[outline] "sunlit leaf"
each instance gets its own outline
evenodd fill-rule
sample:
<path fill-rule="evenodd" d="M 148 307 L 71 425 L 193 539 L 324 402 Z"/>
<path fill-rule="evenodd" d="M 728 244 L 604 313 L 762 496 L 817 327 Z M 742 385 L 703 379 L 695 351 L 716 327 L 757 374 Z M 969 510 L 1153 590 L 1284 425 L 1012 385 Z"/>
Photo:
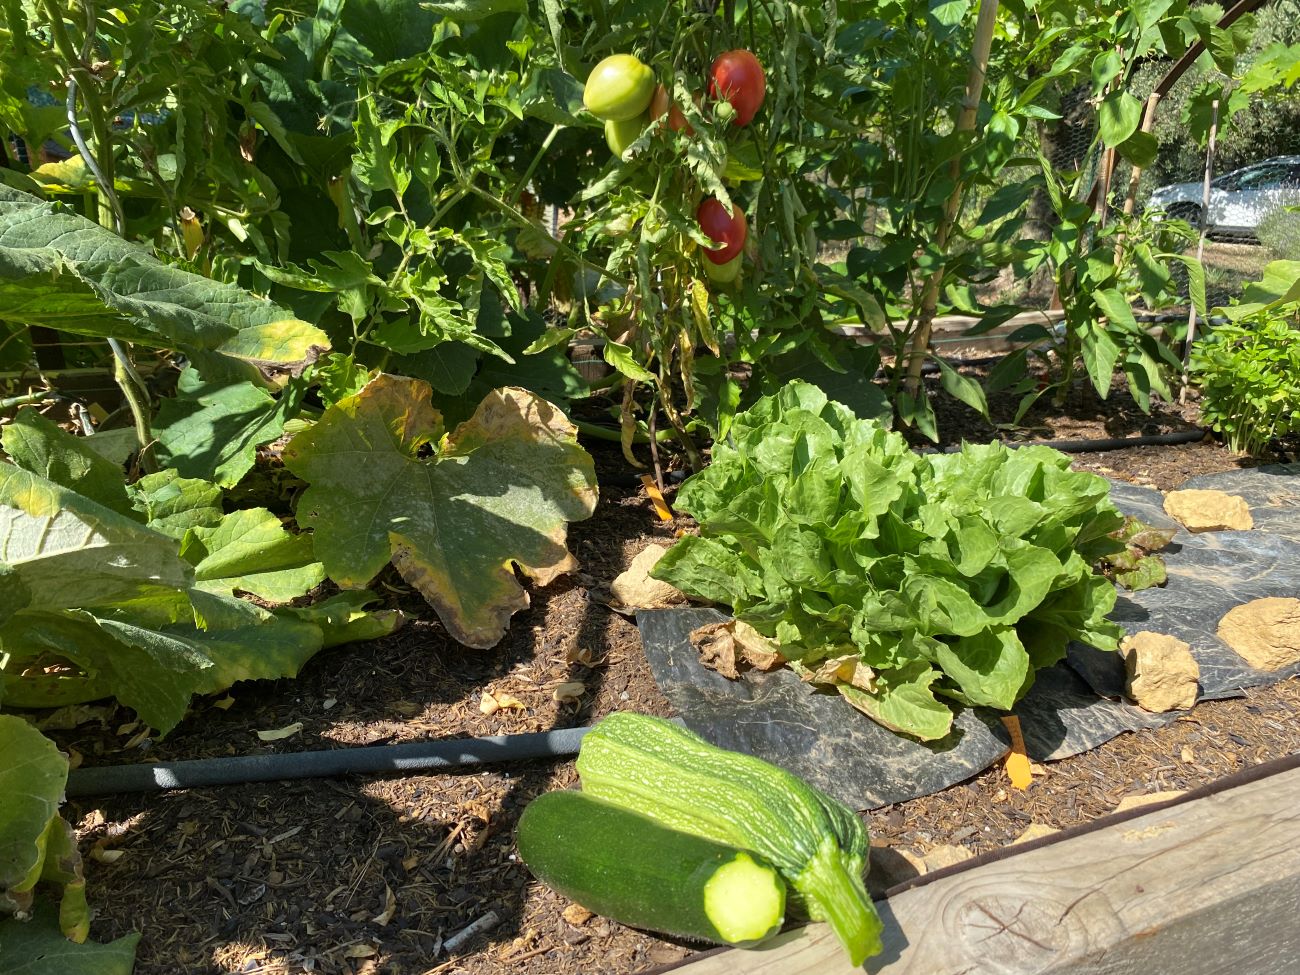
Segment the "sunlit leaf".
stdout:
<path fill-rule="evenodd" d="M 567 522 L 590 517 L 596 498 L 594 469 L 568 421 L 550 403 L 522 390 L 506 388 L 488 395 L 471 419 L 446 436 L 440 415 L 429 403 L 430 387 L 416 380 L 382 374 L 358 394 L 332 406 L 315 426 L 294 438 L 284 449 L 285 465 L 311 485 L 298 502 L 298 523 L 314 530 L 315 550 L 331 579 L 350 589 L 366 585 L 389 561 L 429 600 L 452 635 L 468 646 L 487 647 L 498 642 L 512 613 L 528 605 L 527 594 L 514 577 L 515 566 L 541 585 L 577 565 L 563 544 Z"/>

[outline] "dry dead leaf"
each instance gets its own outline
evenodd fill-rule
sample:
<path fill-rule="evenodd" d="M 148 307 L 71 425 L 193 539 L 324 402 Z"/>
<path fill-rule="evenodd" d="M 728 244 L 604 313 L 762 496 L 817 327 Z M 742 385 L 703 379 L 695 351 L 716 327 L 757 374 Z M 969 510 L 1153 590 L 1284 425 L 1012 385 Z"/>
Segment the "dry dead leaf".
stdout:
<path fill-rule="evenodd" d="M 506 692 L 498 692 L 484 691 L 480 699 L 479 710 L 485 715 L 491 715 L 503 709 L 513 709 L 526 710 L 525 704 L 517 698 Z"/>
<path fill-rule="evenodd" d="M 122 746 L 122 750 L 129 750 L 137 747 L 151 737 L 151 733 L 149 727 L 145 727 L 140 729 L 137 733 Z"/>
<path fill-rule="evenodd" d="M 213 707 L 224 710 L 229 710 L 235 702 L 235 698 L 230 695 L 226 695 L 226 696 L 211 703 Z"/>
<path fill-rule="evenodd" d="M 753 627 L 742 621 L 732 620 L 700 627 L 690 633 L 690 640 L 700 654 L 702 664 L 731 679 L 738 679 L 741 670 L 751 668 L 767 671 L 781 665 L 785 659 L 780 653 L 777 644 L 756 631 Z"/>
<path fill-rule="evenodd" d="M 665 608 L 684 603 L 687 596 L 670 584 L 651 578 L 649 573 L 668 550 L 667 546 L 652 544 L 634 557 L 628 568 L 615 579 L 610 587 L 611 607 L 625 611 Z"/>
<path fill-rule="evenodd" d="M 101 863 L 110 864 L 115 862 L 123 857 L 126 851 L 119 849 L 107 849 L 98 845 L 91 847 L 90 855 L 91 859 Z"/>
<path fill-rule="evenodd" d="M 583 681 L 569 681 L 558 685 L 553 691 L 553 700 L 562 703 L 580 700 L 586 689 Z"/>
<path fill-rule="evenodd" d="M 382 927 L 387 926 L 395 914 L 397 904 L 395 896 L 391 888 L 386 883 L 385 888 L 385 906 L 383 911 L 372 919 L 372 922 Z"/>
<path fill-rule="evenodd" d="M 1122 798 L 1112 812 L 1119 813 L 1176 798 L 1184 794 L 1184 790 L 1170 790 L 1142 795 L 1129 795 Z"/>
<path fill-rule="evenodd" d="M 42 731 L 61 730 L 70 730 L 92 721 L 107 719 L 110 710 L 105 706 L 71 705 L 59 708 L 36 723 L 36 727 Z"/>
<path fill-rule="evenodd" d="M 291 737 L 299 733 L 303 728 L 303 722 L 295 722 L 278 729 L 264 730 L 256 732 L 258 738 L 265 742 L 277 741 Z"/>
<path fill-rule="evenodd" d="M 369 958 L 373 956 L 377 953 L 377 949 L 371 945 L 363 944 L 355 944 L 347 947 L 342 953 L 342 957 L 352 959 L 360 959 Z"/>
<path fill-rule="evenodd" d="M 857 654 L 849 654 L 824 660 L 813 670 L 804 674 L 804 679 L 812 683 L 835 684 L 845 684 L 870 693 L 875 690 L 874 671 L 862 663 Z"/>
<path fill-rule="evenodd" d="M 584 924 L 594 916 L 593 912 L 575 902 L 567 906 L 562 913 L 563 919 L 570 924 L 576 926 L 580 926 Z"/>

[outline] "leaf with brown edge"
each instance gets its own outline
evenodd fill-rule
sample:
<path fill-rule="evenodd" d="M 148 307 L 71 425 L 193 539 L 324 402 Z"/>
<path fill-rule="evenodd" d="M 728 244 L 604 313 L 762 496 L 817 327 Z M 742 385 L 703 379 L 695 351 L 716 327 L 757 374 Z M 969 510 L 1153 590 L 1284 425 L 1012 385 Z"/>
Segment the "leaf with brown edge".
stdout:
<path fill-rule="evenodd" d="M 297 505 L 298 524 L 314 530 L 314 547 L 330 578 L 344 588 L 362 588 L 389 562 L 426 597 L 452 636 L 467 646 L 485 649 L 499 642 L 513 613 L 528 606 L 528 595 L 515 576 L 516 567 L 541 586 L 578 565 L 565 546 L 567 523 L 591 516 L 597 496 L 593 461 L 577 442 L 575 428 L 555 406 L 526 390 L 506 386 L 487 395 L 471 417 L 445 437 L 442 416 L 430 403 L 431 388 L 421 380 L 381 374 L 357 393 L 331 406 L 317 423 L 294 438 L 282 451 L 286 467 L 310 484 Z"/>

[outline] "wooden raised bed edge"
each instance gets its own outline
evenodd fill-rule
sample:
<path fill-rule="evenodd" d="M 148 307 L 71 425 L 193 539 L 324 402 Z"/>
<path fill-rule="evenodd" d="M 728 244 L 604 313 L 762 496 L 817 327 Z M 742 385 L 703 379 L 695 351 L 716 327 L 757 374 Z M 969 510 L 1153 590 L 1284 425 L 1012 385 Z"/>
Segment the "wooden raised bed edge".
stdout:
<path fill-rule="evenodd" d="M 1174 798 L 1076 826 L 1050 836 L 997 850 L 897 885 L 875 903 L 885 924 L 885 951 L 864 966 L 870 973 L 929 975 L 1052 973 L 1141 975 L 1229 973 L 1243 975 L 1300 971 L 1300 758 L 1300 753 L 1247 769 Z M 783 933 L 757 950 L 714 949 L 650 973 L 685 972 L 694 975 L 840 975 L 854 971 L 824 924 Z"/>

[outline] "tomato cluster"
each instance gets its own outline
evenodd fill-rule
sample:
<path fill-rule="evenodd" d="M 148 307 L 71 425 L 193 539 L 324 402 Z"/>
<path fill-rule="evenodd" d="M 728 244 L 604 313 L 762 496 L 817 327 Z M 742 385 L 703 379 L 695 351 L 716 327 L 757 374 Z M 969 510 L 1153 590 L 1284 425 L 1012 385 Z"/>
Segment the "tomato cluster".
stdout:
<path fill-rule="evenodd" d="M 584 89 L 585 107 L 604 122 L 606 141 L 612 153 L 622 161 L 628 148 L 638 139 L 651 119 L 664 119 L 667 129 L 691 137 L 695 131 L 665 85 L 656 83 L 653 70 L 631 54 L 616 54 L 602 60 L 590 73 Z M 729 118 L 732 126 L 748 126 L 762 106 L 767 86 L 762 65 L 749 50 L 731 50 L 716 57 L 710 66 L 707 89 L 709 99 L 717 104 L 716 118 Z M 712 196 L 701 203 L 696 215 L 701 231 L 717 245 L 704 251 L 706 276 L 718 283 L 728 283 L 737 277 L 747 232 L 746 218 L 738 206 L 731 211 Z M 702 107 L 703 94 L 695 95 L 697 109 Z"/>

